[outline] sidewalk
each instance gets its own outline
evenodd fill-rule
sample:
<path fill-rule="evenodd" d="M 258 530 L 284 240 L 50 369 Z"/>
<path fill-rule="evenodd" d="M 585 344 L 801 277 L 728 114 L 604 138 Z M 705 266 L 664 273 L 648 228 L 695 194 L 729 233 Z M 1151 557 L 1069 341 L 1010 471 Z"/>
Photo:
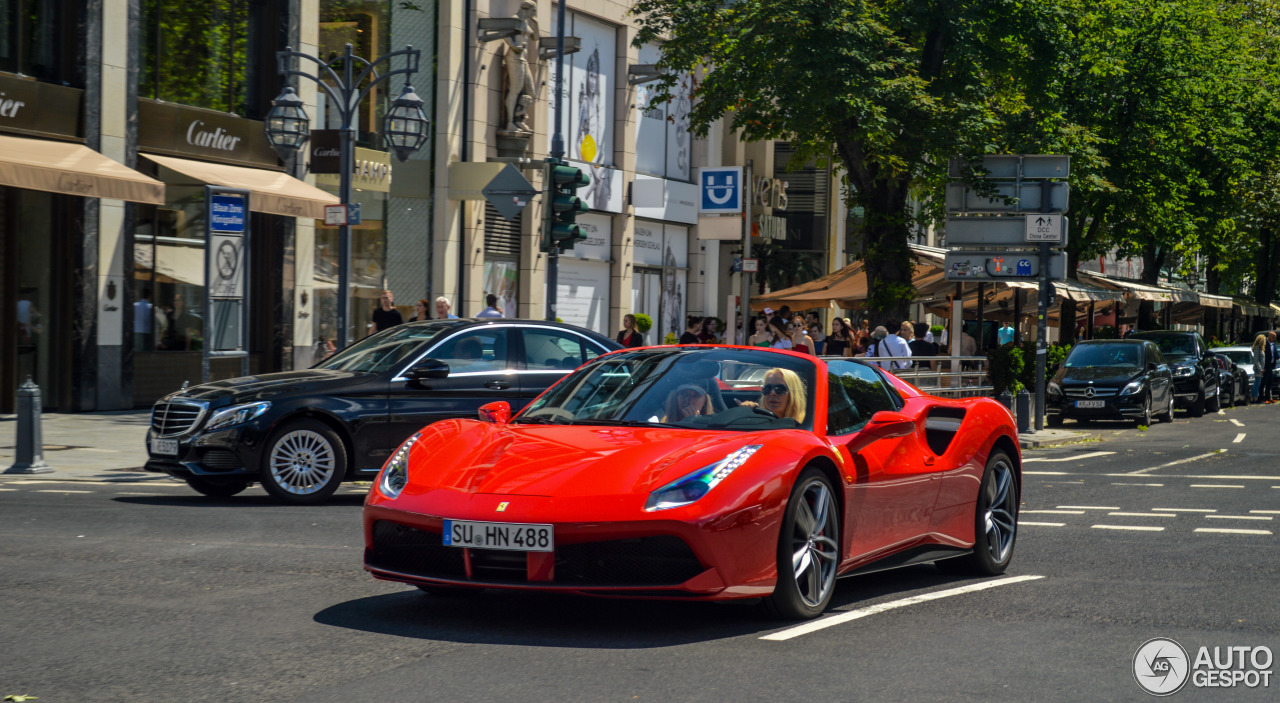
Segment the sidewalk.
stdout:
<path fill-rule="evenodd" d="M 1029 432 L 1018 434 L 1019 445 L 1022 450 L 1052 447 L 1080 442 L 1098 440 L 1102 436 L 1097 432 L 1045 428 L 1037 432 L 1033 430 Z"/>
<path fill-rule="evenodd" d="M 0 479 L 28 478 L 35 479 L 133 482 L 142 481 L 175 481 L 166 475 L 144 472 L 142 467 L 146 460 L 145 436 L 150 420 L 150 410 L 133 410 L 89 413 L 45 413 L 42 417 L 42 436 L 44 447 L 44 461 L 55 471 L 41 474 L 3 474 L 14 463 L 17 426 L 16 415 L 0 415 Z"/>

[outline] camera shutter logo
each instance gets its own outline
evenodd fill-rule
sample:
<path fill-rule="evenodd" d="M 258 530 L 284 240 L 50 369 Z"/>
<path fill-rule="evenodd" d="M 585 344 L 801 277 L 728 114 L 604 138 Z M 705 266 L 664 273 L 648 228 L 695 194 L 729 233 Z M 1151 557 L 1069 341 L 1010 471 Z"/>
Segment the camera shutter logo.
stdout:
<path fill-rule="evenodd" d="M 1188 680 L 1190 672 L 1190 661 L 1185 649 L 1176 641 L 1166 638 L 1154 638 L 1143 643 L 1134 655 L 1133 664 L 1133 673 L 1135 680 L 1144 691 L 1156 696 L 1165 696 L 1173 694 L 1182 688 Z"/>

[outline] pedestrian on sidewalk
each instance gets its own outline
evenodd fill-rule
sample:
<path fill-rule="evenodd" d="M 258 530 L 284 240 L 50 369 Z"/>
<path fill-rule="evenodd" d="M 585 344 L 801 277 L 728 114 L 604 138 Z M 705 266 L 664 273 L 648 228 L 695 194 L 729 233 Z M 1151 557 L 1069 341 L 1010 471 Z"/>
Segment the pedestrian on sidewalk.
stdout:
<path fill-rule="evenodd" d="M 488 294 L 486 297 L 486 303 L 487 307 L 479 313 L 475 314 L 477 318 L 500 318 L 504 317 L 503 311 L 497 307 L 498 297 L 494 294 Z"/>
<path fill-rule="evenodd" d="M 434 305 L 436 313 L 438 319 L 458 319 L 458 316 L 451 313 L 451 302 L 446 296 L 438 296 L 434 301 Z"/>
<path fill-rule="evenodd" d="M 898 334 L 890 335 L 884 326 L 877 326 L 871 335 L 872 341 L 866 353 L 866 358 L 891 358 L 895 360 L 887 362 L 876 362 L 883 368 L 887 370 L 903 369 L 911 367 L 911 351 L 906 342 Z"/>
<path fill-rule="evenodd" d="M 1262 385 L 1260 389 L 1260 397 L 1265 402 L 1272 402 L 1273 387 L 1275 371 L 1277 365 L 1276 334 L 1274 331 L 1267 333 L 1267 341 L 1265 346 L 1264 363 L 1265 370 Z"/>
<path fill-rule="evenodd" d="M 431 301 L 425 298 L 423 299 L 419 299 L 415 305 L 415 315 L 412 321 L 423 321 L 431 319 L 430 313 Z"/>
<path fill-rule="evenodd" d="M 1251 348 L 1251 353 L 1254 372 L 1254 381 L 1251 390 L 1251 395 L 1253 402 L 1258 402 L 1260 395 L 1260 390 L 1265 372 L 1265 358 L 1267 341 L 1265 335 L 1257 334 Z"/>
<path fill-rule="evenodd" d="M 625 314 L 623 320 L 623 328 L 618 334 L 616 338 L 617 342 L 627 348 L 639 347 L 644 345 L 644 340 L 643 336 L 636 328 L 636 322 L 634 314 Z"/>
<path fill-rule="evenodd" d="M 404 323 L 402 314 L 394 306 L 394 295 L 389 289 L 382 291 L 379 307 L 372 312 L 372 333 L 379 332 Z"/>
<path fill-rule="evenodd" d="M 698 336 L 702 329 L 704 319 L 702 316 L 688 315 L 686 322 L 686 330 L 679 339 L 678 344 L 699 344 Z"/>

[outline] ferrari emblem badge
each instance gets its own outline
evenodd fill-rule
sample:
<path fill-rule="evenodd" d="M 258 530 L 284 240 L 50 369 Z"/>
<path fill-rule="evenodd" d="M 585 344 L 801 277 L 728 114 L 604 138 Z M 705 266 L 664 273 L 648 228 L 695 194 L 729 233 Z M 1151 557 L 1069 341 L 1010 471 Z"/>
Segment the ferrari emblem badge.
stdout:
<path fill-rule="evenodd" d="M 504 512 L 508 506 L 510 502 L 502 502 L 497 505 L 496 512 Z"/>

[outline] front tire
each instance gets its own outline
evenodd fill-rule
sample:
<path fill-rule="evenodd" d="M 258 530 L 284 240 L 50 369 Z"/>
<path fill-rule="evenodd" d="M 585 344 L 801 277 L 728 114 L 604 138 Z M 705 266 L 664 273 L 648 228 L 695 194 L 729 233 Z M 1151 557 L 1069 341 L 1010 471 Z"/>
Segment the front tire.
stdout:
<path fill-rule="evenodd" d="M 1235 397 L 1234 380 L 1231 386 L 1226 389 L 1225 400 L 1220 400 L 1220 407 L 1224 407 L 1229 408 L 1234 406 L 1235 402 Z M 1223 399 L 1223 395 L 1220 391 L 1219 397 Z"/>
<path fill-rule="evenodd" d="M 775 616 L 787 619 L 812 619 L 822 614 L 832 599 L 840 555 L 840 507 L 830 482 L 822 471 L 809 467 L 801 473 L 791 494 L 782 522 L 777 551 L 777 583 L 774 593 L 764 601 L 766 608 Z"/>
<path fill-rule="evenodd" d="M 1196 399 L 1189 408 L 1189 413 L 1192 417 L 1201 418 L 1205 413 L 1207 403 L 1205 393 L 1205 388 L 1201 385 Z"/>
<path fill-rule="evenodd" d="M 309 419 L 291 421 L 275 432 L 266 446 L 261 475 L 263 487 L 274 497 L 283 502 L 294 504 L 316 504 L 324 501 L 334 493 L 346 474 L 347 457 L 344 445 L 332 428 L 321 422 Z"/>
<path fill-rule="evenodd" d="M 1019 490 L 1013 461 L 1004 451 L 996 450 L 989 456 L 976 503 L 975 518 L 975 542 L 972 554 L 937 562 L 938 567 L 945 571 L 978 575 L 998 575 L 1004 573 L 1011 561 L 1016 540 Z"/>
<path fill-rule="evenodd" d="M 1175 404 L 1174 398 L 1172 392 L 1170 392 L 1169 399 L 1166 411 L 1159 416 L 1160 421 L 1165 422 L 1173 422 L 1174 418 Z"/>
<path fill-rule="evenodd" d="M 229 498 L 242 492 L 250 485 L 250 481 L 241 479 L 195 476 L 190 476 L 183 478 L 192 489 L 205 496 L 217 498 Z"/>
<path fill-rule="evenodd" d="M 1143 414 L 1136 420 L 1138 426 L 1142 426 L 1149 427 L 1153 424 L 1152 419 L 1152 398 L 1150 393 L 1148 393 L 1144 400 Z"/>

